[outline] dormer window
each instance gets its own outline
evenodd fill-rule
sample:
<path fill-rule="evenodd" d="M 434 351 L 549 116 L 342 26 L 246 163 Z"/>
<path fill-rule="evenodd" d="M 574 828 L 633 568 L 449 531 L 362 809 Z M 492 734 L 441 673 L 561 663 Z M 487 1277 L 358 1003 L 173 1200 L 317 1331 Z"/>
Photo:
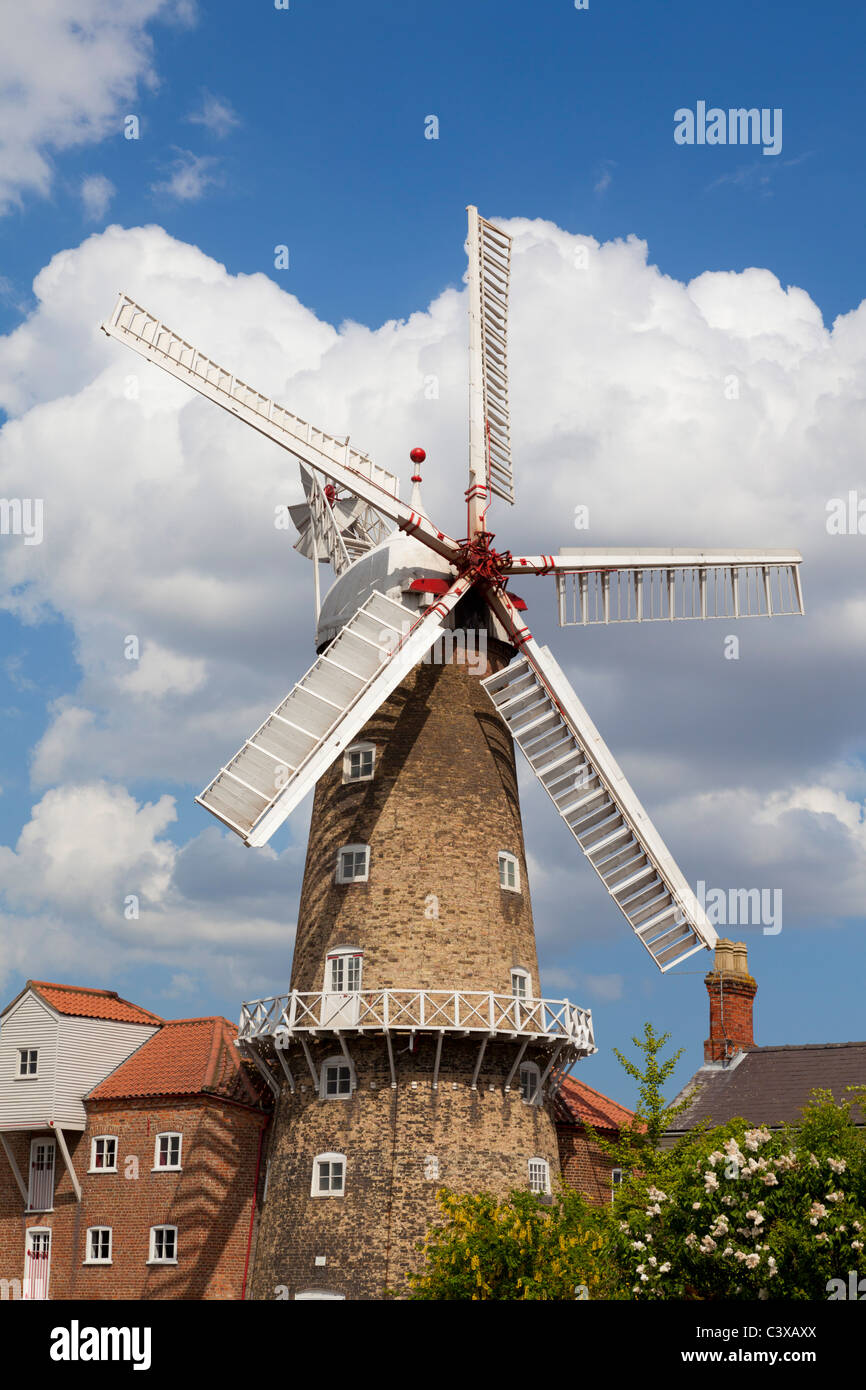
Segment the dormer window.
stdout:
<path fill-rule="evenodd" d="M 499 875 L 500 887 L 505 890 L 516 892 L 520 892 L 520 873 L 518 859 L 508 851 L 500 851 L 498 855 Z"/>
<path fill-rule="evenodd" d="M 370 849 L 368 845 L 358 844 L 345 846 L 338 851 L 337 862 L 336 881 L 340 884 L 347 884 L 367 881 L 369 877 Z"/>
<path fill-rule="evenodd" d="M 360 742 L 350 746 L 345 752 L 343 759 L 343 783 L 359 782 L 373 779 L 374 773 L 376 749 L 373 743 Z"/>
<path fill-rule="evenodd" d="M 16 1074 L 20 1078 L 37 1076 L 38 1058 L 38 1050 L 34 1048 L 24 1048 L 18 1050 L 18 1069 Z"/>

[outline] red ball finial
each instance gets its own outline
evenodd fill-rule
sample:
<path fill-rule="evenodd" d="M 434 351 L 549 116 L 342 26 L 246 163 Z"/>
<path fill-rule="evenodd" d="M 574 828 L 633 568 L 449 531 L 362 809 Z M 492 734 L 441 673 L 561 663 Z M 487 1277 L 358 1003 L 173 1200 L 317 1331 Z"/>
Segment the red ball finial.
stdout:
<path fill-rule="evenodd" d="M 415 471 L 412 476 L 411 481 L 419 484 L 422 480 L 419 470 L 420 466 L 426 459 L 426 453 L 424 449 L 420 447 L 415 447 L 410 452 L 409 456 L 415 467 Z"/>

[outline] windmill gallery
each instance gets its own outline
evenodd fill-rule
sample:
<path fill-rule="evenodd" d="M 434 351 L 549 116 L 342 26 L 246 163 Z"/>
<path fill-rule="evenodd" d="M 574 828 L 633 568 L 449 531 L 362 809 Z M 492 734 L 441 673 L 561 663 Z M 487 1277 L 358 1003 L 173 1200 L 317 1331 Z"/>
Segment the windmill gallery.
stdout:
<path fill-rule="evenodd" d="M 316 591 L 316 660 L 196 800 L 250 847 L 264 846 L 309 790 L 314 799 L 289 990 L 242 1005 L 238 1047 L 275 1098 L 267 1186 L 261 1211 L 251 1292 L 261 1298 L 374 1298 L 401 1283 L 434 1212 L 438 1179 L 461 1191 L 526 1188 L 545 1195 L 559 1170 L 552 1106 L 573 1064 L 596 1050 L 589 1010 L 541 993 L 515 765 L 515 742 L 643 948 L 663 972 L 716 942 L 715 930 L 549 649 L 535 642 L 510 583 L 515 576 L 553 576 L 561 626 L 802 613 L 797 551 L 580 549 L 527 557 L 496 547 L 486 519 L 492 501 L 515 503 L 508 398 L 507 319 L 512 239 L 469 208 L 469 468 L 466 537 L 454 540 L 429 519 L 420 494 L 423 449 L 412 449 L 413 491 L 408 504 L 399 499 L 397 478 L 358 449 L 298 418 L 212 361 L 134 301 L 122 295 L 103 330 L 272 440 L 299 461 L 306 501 L 291 510 L 300 552 L 312 560 Z M 320 565 L 330 563 L 336 578 L 323 598 L 319 591 Z M 462 649 L 444 633 L 467 633 Z"/>

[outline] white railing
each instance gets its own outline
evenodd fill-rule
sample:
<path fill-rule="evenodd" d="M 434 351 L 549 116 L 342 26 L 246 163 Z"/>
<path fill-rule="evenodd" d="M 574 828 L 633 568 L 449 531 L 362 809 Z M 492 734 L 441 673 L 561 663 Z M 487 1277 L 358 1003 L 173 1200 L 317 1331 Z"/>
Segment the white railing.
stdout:
<path fill-rule="evenodd" d="M 242 1004 L 238 1041 L 247 1042 L 267 1038 L 292 1038 L 296 1033 L 422 1031 L 516 1036 L 566 1042 L 584 1054 L 595 1051 L 591 1012 L 564 1000 L 522 999 L 490 992 L 384 989 L 353 994 L 351 1009 L 346 1006 L 346 997 L 327 992 L 302 993 L 298 991 Z"/>

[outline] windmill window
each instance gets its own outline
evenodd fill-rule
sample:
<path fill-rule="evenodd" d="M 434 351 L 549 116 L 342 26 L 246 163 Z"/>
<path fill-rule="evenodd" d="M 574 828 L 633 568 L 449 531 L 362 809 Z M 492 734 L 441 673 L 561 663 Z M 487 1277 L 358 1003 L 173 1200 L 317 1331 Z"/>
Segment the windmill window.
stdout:
<path fill-rule="evenodd" d="M 91 1160 L 89 1172 L 93 1173 L 102 1172 L 117 1172 L 117 1139 L 113 1136 L 97 1136 L 92 1139 L 91 1148 Z"/>
<path fill-rule="evenodd" d="M 522 968 L 514 968 L 511 972 L 511 991 L 513 996 L 517 999 L 524 1000 L 528 998 L 530 994 L 530 977 L 529 972 Z"/>
<path fill-rule="evenodd" d="M 505 890 L 520 892 L 520 872 L 517 858 L 511 853 L 501 850 L 498 855 L 500 887 Z"/>
<path fill-rule="evenodd" d="M 354 1080 L 353 1069 L 344 1056 L 326 1058 L 320 1069 L 320 1098 L 328 1100 L 350 1098 L 354 1089 Z"/>
<path fill-rule="evenodd" d="M 611 1202 L 615 1201 L 618 1189 L 622 1183 L 623 1179 L 623 1172 L 622 1168 L 613 1168 L 611 1171 L 611 1188 L 612 1186 Z"/>
<path fill-rule="evenodd" d="M 86 1257 L 83 1264 L 112 1264 L 112 1228 L 97 1227 L 88 1229 L 86 1237 Z"/>
<path fill-rule="evenodd" d="M 344 754 L 343 763 L 343 783 L 373 780 L 376 748 L 372 743 L 357 743 L 348 748 Z"/>
<path fill-rule="evenodd" d="M 345 948 L 329 953 L 326 964 L 325 990 L 333 993 L 360 992 L 362 975 L 363 953 L 352 948 Z"/>
<path fill-rule="evenodd" d="M 520 1087 L 522 1099 L 527 1103 L 535 1102 L 538 1096 L 540 1081 L 540 1073 L 537 1064 L 530 1062 L 521 1063 L 520 1072 Z"/>
<path fill-rule="evenodd" d="M 325 1153 L 317 1156 L 314 1161 L 311 1196 L 343 1196 L 345 1191 L 346 1160 L 344 1155 L 336 1153 Z"/>
<path fill-rule="evenodd" d="M 338 883 L 345 884 L 368 881 L 369 875 L 370 849 L 367 845 L 356 844 L 343 847 L 338 853 L 336 878 Z"/>
<path fill-rule="evenodd" d="M 17 1076 L 21 1078 L 37 1076 L 38 1056 L 38 1050 L 33 1048 L 23 1048 L 18 1051 L 19 1058 Z"/>
<path fill-rule="evenodd" d="M 529 1159 L 529 1187 L 531 1192 L 539 1194 L 550 1194 L 550 1175 L 549 1164 L 546 1160 L 539 1158 Z"/>
<path fill-rule="evenodd" d="M 156 1226 L 151 1228 L 150 1235 L 150 1252 L 147 1264 L 177 1264 L 177 1226 Z"/>
<path fill-rule="evenodd" d="M 153 1171 L 179 1171 L 181 1167 L 182 1135 L 176 1132 L 167 1132 L 156 1135 L 154 1163 Z"/>

